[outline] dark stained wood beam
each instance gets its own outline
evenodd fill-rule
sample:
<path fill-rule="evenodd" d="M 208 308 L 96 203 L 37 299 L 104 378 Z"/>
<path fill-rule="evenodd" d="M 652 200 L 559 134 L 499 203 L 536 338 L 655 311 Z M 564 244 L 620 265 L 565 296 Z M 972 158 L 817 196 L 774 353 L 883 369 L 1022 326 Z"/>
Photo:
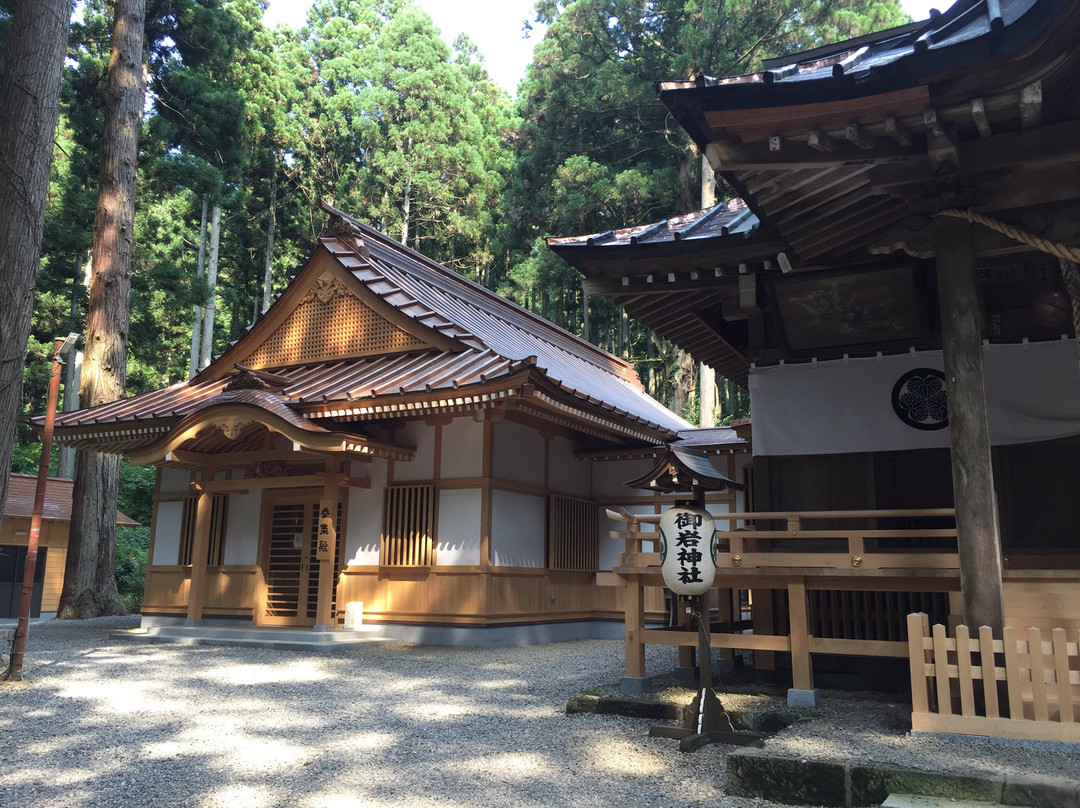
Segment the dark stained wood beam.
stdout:
<path fill-rule="evenodd" d="M 885 118 L 884 123 L 884 130 L 885 134 L 902 147 L 908 148 L 912 146 L 913 142 L 913 137 L 906 127 L 895 117 L 890 116 Z"/>
<path fill-rule="evenodd" d="M 913 148 L 883 141 L 870 150 L 864 150 L 846 142 L 832 141 L 835 147 L 830 151 L 820 151 L 806 143 L 793 142 L 785 144 L 785 149 L 781 151 L 770 151 L 765 143 L 757 142 L 743 145 L 711 143 L 705 151 L 715 171 L 736 171 L 776 169 L 811 169 L 829 166 L 840 166 L 857 160 L 859 165 L 890 162 L 900 158 L 914 156 Z"/>
<path fill-rule="evenodd" d="M 868 165 L 859 167 L 851 171 L 833 170 L 822 172 L 814 183 L 806 188 L 801 182 L 799 187 L 790 189 L 768 202 L 759 199 L 759 203 L 768 214 L 771 220 L 775 222 L 778 214 L 799 203 L 805 206 L 808 201 L 811 207 L 816 207 L 820 202 L 828 199 L 830 192 L 841 194 L 864 183 L 860 176 L 868 171 L 872 166 Z"/>
<path fill-rule="evenodd" d="M 1063 165 L 1080 161 L 1080 120 L 1039 127 L 1028 131 L 1003 133 L 987 138 L 962 142 L 957 146 L 961 170 L 965 174 L 991 173 L 1022 164 L 1028 169 L 1041 165 Z"/>
<path fill-rule="evenodd" d="M 707 289 L 729 287 L 736 283 L 737 274 L 732 272 L 725 276 L 717 277 L 711 274 L 699 273 L 698 279 L 692 280 L 682 272 L 675 282 L 664 280 L 658 282 L 648 283 L 643 278 L 633 277 L 617 279 L 601 278 L 585 278 L 582 282 L 582 288 L 585 294 L 590 296 L 597 295 L 605 297 L 631 295 L 635 296 L 665 294 L 676 292 L 700 292 Z"/>

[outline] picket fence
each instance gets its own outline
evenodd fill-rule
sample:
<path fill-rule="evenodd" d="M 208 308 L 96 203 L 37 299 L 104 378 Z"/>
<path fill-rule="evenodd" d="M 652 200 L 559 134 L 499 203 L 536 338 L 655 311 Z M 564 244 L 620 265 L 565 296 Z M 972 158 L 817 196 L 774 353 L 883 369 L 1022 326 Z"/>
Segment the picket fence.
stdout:
<path fill-rule="evenodd" d="M 1000 640 L 995 638 L 990 628 L 983 626 L 973 638 L 967 626 L 958 625 L 952 637 L 940 623 L 931 630 L 926 613 L 914 613 L 907 616 L 912 695 L 912 730 L 1020 739 L 1080 743 L 1080 632 L 1054 628 L 1046 641 L 1040 628 L 1028 628 L 1026 632 L 1005 626 Z"/>

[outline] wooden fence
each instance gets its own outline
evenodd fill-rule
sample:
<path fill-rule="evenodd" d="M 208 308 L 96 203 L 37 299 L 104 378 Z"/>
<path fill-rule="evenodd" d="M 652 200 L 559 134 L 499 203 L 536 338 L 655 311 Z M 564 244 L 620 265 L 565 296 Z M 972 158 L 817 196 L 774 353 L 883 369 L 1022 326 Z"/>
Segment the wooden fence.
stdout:
<path fill-rule="evenodd" d="M 908 635 L 913 707 L 912 730 L 1000 737 L 1080 743 L 1080 632 L 1054 628 L 1048 641 L 1039 628 L 1029 628 L 1025 633 L 1005 626 L 1001 639 L 995 639 L 989 627 L 982 627 L 974 638 L 966 625 L 959 625 L 951 638 L 942 624 L 935 625 L 931 632 L 926 614 L 918 613 L 908 615 Z"/>

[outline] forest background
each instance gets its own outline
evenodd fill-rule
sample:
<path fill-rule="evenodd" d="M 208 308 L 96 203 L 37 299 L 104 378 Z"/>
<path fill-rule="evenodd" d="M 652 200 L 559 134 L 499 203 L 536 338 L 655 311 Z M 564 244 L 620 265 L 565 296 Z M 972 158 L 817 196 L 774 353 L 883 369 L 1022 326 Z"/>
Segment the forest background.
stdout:
<path fill-rule="evenodd" d="M 698 420 L 695 361 L 603 299 L 583 297 L 578 274 L 544 246 L 543 236 L 600 232 L 686 213 L 700 208 L 700 156 L 658 101 L 652 84 L 659 79 L 752 72 L 765 59 L 901 24 L 910 19 L 895 0 L 538 0 L 532 19 L 546 27 L 514 98 L 493 81 L 476 46 L 464 34 L 447 46 L 426 12 L 410 0 L 315 0 L 301 28 L 264 26 L 260 0 L 146 0 L 146 98 L 139 152 L 127 387 L 128 396 L 181 381 L 253 324 L 311 252 L 324 218 L 316 203 L 321 198 L 556 324 L 634 362 L 650 394 L 694 422 Z M 79 1 L 71 22 L 30 341 L 24 375 L 23 414 L 44 412 L 53 338 L 85 330 L 90 253 L 97 196 L 111 30 L 111 4 L 105 0 Z M 149 530 L 153 471 L 122 466 L 120 509 L 145 526 L 118 535 L 117 582 L 131 607 L 138 607 Z M 12 470 L 35 473 L 40 445 L 28 427 L 19 431 Z M 721 379 L 718 421 L 747 414 L 747 393 Z M 15 1 L 0 0 L 0 73 Z"/>

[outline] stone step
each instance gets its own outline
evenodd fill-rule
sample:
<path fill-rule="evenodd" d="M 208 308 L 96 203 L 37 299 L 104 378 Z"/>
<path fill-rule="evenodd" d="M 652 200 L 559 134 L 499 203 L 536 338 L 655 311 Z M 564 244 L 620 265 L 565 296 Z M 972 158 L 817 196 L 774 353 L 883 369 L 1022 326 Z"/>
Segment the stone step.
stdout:
<path fill-rule="evenodd" d="M 283 650 L 314 651 L 326 651 L 391 641 L 373 631 L 328 631 L 316 632 L 309 629 L 297 629 L 262 627 L 235 628 L 212 626 L 160 626 L 114 633 L 113 638 L 138 641 L 174 643 L 188 645 L 205 645 L 262 647 Z"/>
<path fill-rule="evenodd" d="M 1001 803 L 993 802 L 962 800 L 954 800 L 948 798 L 906 794 L 892 794 L 881 804 L 883 808 L 1001 808 Z"/>

